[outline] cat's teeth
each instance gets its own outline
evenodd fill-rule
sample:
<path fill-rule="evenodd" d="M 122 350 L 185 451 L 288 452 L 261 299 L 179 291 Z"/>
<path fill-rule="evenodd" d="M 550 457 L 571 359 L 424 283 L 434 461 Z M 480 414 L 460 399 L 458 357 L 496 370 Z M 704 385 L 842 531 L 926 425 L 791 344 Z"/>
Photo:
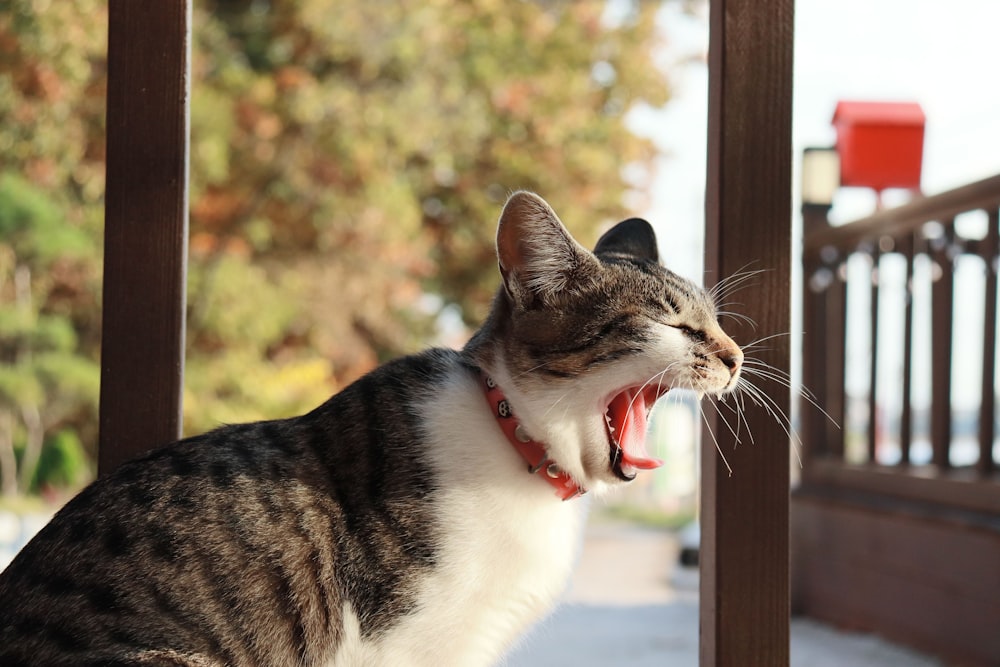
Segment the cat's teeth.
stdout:
<path fill-rule="evenodd" d="M 611 433 L 615 432 L 615 428 L 612 424 L 612 420 L 609 414 L 605 412 L 605 421 Z"/>

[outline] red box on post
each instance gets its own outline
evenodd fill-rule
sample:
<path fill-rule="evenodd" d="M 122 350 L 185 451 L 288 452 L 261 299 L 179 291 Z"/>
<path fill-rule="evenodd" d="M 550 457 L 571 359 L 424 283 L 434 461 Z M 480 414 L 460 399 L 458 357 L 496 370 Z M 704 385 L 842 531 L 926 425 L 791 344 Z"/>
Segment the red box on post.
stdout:
<path fill-rule="evenodd" d="M 925 115 L 919 104 L 910 102 L 883 102 L 839 101 L 832 120 L 837 133 L 837 149 L 840 157 L 841 185 L 869 187 L 880 191 L 890 188 L 920 189 L 925 120 Z"/>

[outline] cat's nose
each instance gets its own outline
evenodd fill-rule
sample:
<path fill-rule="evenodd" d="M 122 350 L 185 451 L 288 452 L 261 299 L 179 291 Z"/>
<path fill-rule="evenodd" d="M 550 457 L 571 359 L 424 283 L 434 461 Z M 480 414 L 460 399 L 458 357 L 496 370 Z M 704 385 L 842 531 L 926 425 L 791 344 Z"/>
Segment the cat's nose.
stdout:
<path fill-rule="evenodd" d="M 736 374 L 739 370 L 743 359 L 743 355 L 741 351 L 737 349 L 720 352 L 719 357 L 722 362 L 730 371 L 731 376 Z"/>

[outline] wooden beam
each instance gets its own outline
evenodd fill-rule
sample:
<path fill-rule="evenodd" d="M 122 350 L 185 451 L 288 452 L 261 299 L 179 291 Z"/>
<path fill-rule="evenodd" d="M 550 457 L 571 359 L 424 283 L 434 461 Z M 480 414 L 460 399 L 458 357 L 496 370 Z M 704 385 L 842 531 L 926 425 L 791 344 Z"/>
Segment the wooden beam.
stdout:
<path fill-rule="evenodd" d="M 738 296 L 746 314 L 758 322 L 755 330 L 737 322 L 726 322 L 738 343 L 778 334 L 748 354 L 785 372 L 789 364 L 790 296 L 791 221 L 791 111 L 793 31 L 793 1 L 715 0 L 710 4 L 708 179 L 706 201 L 706 268 L 709 283 L 746 268 L 766 270 Z M 779 666 L 789 663 L 789 439 L 780 423 L 748 399 L 740 443 L 716 414 L 708 422 L 733 471 L 730 475 L 707 432 L 702 439 L 701 665 L 722 667 Z M 777 411 L 789 413 L 789 389 L 748 373 L 748 377 L 774 401 Z"/>
<path fill-rule="evenodd" d="M 175 439 L 180 435 L 184 344 L 187 229 L 190 13 L 190 0 L 147 2 L 109 0 L 107 123 L 107 157 L 101 393 L 100 400 L 99 474 L 106 475 L 121 462 L 152 447 Z"/>

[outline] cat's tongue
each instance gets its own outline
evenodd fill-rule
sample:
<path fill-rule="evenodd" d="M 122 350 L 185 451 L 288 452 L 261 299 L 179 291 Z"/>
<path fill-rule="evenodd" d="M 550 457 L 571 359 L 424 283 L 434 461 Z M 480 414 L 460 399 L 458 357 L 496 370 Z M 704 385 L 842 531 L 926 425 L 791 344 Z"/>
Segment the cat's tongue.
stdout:
<path fill-rule="evenodd" d="M 635 388 L 625 390 L 614 397 L 610 403 L 607 412 L 609 427 L 613 429 L 610 436 L 621 447 L 621 457 L 618 469 L 630 477 L 628 469 L 652 469 L 663 465 L 663 461 L 649 456 L 646 446 L 647 413 L 660 394 L 655 387 L 649 386 L 643 389 Z"/>

